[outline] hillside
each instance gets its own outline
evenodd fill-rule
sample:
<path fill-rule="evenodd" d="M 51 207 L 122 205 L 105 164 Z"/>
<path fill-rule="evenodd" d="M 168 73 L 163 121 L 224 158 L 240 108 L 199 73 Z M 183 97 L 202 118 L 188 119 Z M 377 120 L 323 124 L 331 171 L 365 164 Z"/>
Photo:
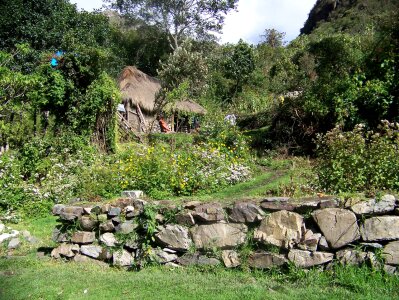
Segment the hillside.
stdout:
<path fill-rule="evenodd" d="M 301 34 L 309 34 L 314 31 L 333 32 L 337 32 L 358 33 L 375 26 L 386 15 L 398 10 L 399 6 L 399 0 L 318 0 L 310 12 L 307 20 L 301 30 Z"/>

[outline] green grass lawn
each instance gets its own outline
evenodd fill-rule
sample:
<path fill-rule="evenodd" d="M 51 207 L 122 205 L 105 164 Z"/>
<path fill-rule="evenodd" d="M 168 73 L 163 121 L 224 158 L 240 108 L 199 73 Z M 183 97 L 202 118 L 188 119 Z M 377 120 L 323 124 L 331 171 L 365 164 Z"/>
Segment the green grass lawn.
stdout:
<path fill-rule="evenodd" d="M 225 270 L 221 268 L 208 269 L 188 268 L 172 268 L 153 267 L 137 272 L 133 272 L 87 264 L 81 264 L 57 262 L 49 260 L 39 260 L 32 256 L 22 258 L 0 259 L 0 299 L 6 300 L 29 299 L 183 299 L 345 299 L 399 299 L 399 277 L 385 275 L 379 272 L 373 272 L 366 268 L 337 268 L 334 273 L 321 273 L 317 270 L 292 272 L 285 274 L 256 271 Z"/>
<path fill-rule="evenodd" d="M 100 266 L 91 264 L 78 264 L 71 262 L 54 261 L 47 256 L 38 259 L 37 251 L 52 245 L 50 237 L 55 224 L 55 217 L 50 217 L 34 220 L 28 220 L 12 226 L 17 229 L 26 228 L 42 241 L 34 246 L 25 245 L 11 257 L 2 254 L 0 260 L 0 300 L 35 299 L 188 299 L 377 299 L 399 299 L 399 277 L 387 275 L 379 271 L 374 271 L 367 268 L 350 268 L 336 267 L 334 271 L 322 272 L 316 269 L 307 271 L 292 268 L 286 271 L 234 270 L 228 270 L 221 268 L 170 268 L 157 266 L 147 268 L 139 272 Z"/>

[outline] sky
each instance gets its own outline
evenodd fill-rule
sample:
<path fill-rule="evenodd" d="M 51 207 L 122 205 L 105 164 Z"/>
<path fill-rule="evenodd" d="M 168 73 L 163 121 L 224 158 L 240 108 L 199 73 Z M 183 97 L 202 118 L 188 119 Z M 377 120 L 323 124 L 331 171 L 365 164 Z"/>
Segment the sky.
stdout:
<path fill-rule="evenodd" d="M 315 4 L 316 0 L 240 0 L 238 4 L 238 11 L 229 13 L 226 18 L 223 33 L 220 37 L 221 43 L 236 43 L 240 39 L 253 44 L 257 44 L 261 39 L 261 35 L 264 34 L 265 29 L 269 29 L 273 28 L 281 32 L 286 32 L 285 41 L 290 41 L 299 35 L 300 30 L 303 26 L 313 5 Z M 101 8 L 102 4 L 102 0 L 70 0 L 71 3 L 76 3 L 78 8 L 90 11 L 94 9 Z"/>

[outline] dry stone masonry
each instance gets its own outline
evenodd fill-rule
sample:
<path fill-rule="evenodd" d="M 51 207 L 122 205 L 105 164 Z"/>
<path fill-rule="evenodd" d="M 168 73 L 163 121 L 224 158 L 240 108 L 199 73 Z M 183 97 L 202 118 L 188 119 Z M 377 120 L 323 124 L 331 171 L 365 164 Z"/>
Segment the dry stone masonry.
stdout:
<path fill-rule="evenodd" d="M 59 247 L 54 248 L 51 255 L 55 258 L 62 258 L 82 262 L 91 261 L 125 267 L 142 267 L 150 261 L 171 266 L 206 265 L 223 265 L 229 269 L 243 265 L 253 268 L 264 269 L 287 265 L 291 263 L 302 268 L 317 266 L 327 267 L 331 262 L 338 262 L 343 264 L 380 266 L 392 273 L 396 272 L 399 264 L 399 231 L 398 200 L 392 195 L 385 195 L 380 199 L 372 199 L 351 204 L 343 203 L 331 197 L 298 199 L 275 197 L 258 202 L 238 202 L 228 206 L 217 203 L 188 202 L 179 205 L 170 201 L 147 202 L 141 199 L 144 195 L 139 191 L 127 191 L 122 193 L 122 198 L 112 203 L 67 206 L 59 204 L 54 206 L 53 213 L 59 217 L 58 224 L 53 233 L 53 240 L 59 243 Z"/>

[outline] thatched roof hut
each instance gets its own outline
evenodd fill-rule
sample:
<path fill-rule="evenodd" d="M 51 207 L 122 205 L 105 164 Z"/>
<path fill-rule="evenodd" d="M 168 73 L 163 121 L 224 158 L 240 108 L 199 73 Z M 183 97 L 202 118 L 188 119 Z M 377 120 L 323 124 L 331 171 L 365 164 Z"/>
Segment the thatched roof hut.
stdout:
<path fill-rule="evenodd" d="M 206 109 L 200 105 L 190 100 L 183 100 L 185 101 L 181 101 L 171 104 L 167 104 L 164 109 L 164 110 L 168 112 L 191 113 L 201 115 L 203 115 L 207 113 Z"/>
<path fill-rule="evenodd" d="M 150 113 L 154 112 L 155 106 L 155 100 L 157 95 L 161 88 L 161 85 L 159 80 L 144 73 L 139 70 L 135 67 L 131 66 L 126 66 L 122 71 L 118 81 L 120 90 L 124 101 L 129 101 L 131 105 L 139 106 L 141 110 Z"/>

